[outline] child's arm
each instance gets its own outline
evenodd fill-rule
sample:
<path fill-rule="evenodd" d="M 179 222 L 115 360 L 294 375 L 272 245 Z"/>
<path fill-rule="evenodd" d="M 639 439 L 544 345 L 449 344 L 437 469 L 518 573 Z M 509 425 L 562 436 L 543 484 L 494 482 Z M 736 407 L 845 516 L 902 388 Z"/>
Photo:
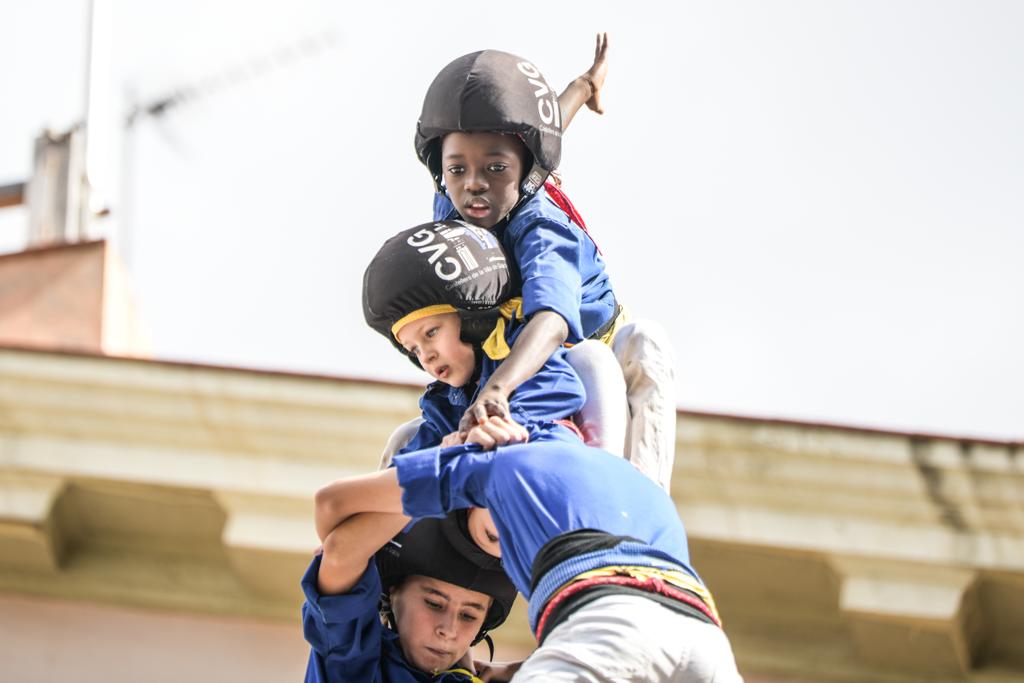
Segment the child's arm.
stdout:
<path fill-rule="evenodd" d="M 356 584 L 374 553 L 403 528 L 411 519 L 402 513 L 401 493 L 395 469 L 391 468 L 371 474 L 338 480 L 319 490 L 316 495 L 315 515 L 317 532 L 323 543 L 323 554 L 318 579 L 319 590 L 325 594 L 335 594 L 347 592 Z"/>
<path fill-rule="evenodd" d="M 328 534 L 323 543 L 323 553 L 317 580 L 318 591 L 323 595 L 335 595 L 349 592 L 358 581 L 374 554 L 407 525 L 411 519 L 403 514 L 362 512 L 355 514 Z"/>
<path fill-rule="evenodd" d="M 579 109 L 585 104 L 590 109 L 598 114 L 603 114 L 603 109 L 600 104 L 600 93 L 606 77 L 608 68 L 607 56 L 608 52 L 608 40 L 607 33 L 597 33 L 594 63 L 586 72 L 572 81 L 561 94 L 558 99 L 561 112 L 563 133 Z"/>
<path fill-rule="evenodd" d="M 508 398 L 517 387 L 536 373 L 560 345 L 567 339 L 569 330 L 566 321 L 557 313 L 545 310 L 534 313 L 512 346 L 509 354 L 489 378 L 461 419 L 459 428 L 460 433 L 468 433 L 474 426 L 483 424 L 489 416 L 509 418 Z"/>
<path fill-rule="evenodd" d="M 402 511 L 400 490 L 397 484 L 397 478 L 392 468 L 368 474 L 349 477 L 332 482 L 317 491 L 315 498 L 315 515 L 317 534 L 323 542 L 329 533 L 355 515 L 365 512 L 398 513 Z"/>
<path fill-rule="evenodd" d="M 315 498 L 315 515 L 317 532 L 323 544 L 323 554 L 317 579 L 319 591 L 323 594 L 341 594 L 351 590 L 366 569 L 367 564 L 376 552 L 407 525 L 411 518 L 402 513 L 401 490 L 398 484 L 396 469 L 390 468 L 372 474 L 350 477 L 332 482 L 318 491 Z M 494 419 L 469 431 L 468 441 L 480 444 L 489 449 L 499 445 L 526 441 L 528 436 L 525 428 L 513 421 Z"/>

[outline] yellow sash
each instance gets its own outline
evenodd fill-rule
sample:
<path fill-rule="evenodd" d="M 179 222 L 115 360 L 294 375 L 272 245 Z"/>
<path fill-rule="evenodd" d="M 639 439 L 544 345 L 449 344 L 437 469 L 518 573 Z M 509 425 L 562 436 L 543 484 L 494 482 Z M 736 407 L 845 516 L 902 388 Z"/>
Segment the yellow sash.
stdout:
<path fill-rule="evenodd" d="M 482 345 L 482 349 L 487 356 L 493 360 L 503 360 L 509 355 L 510 349 L 505 338 L 506 320 L 523 320 L 522 297 L 516 297 L 506 301 L 499 306 L 500 317 L 491 333 Z M 610 346 L 616 334 L 622 326 L 629 322 L 629 316 L 626 308 L 622 307 L 609 330 L 598 340 Z M 573 343 L 565 343 L 564 347 L 572 347 Z"/>
<path fill-rule="evenodd" d="M 482 345 L 483 352 L 493 360 L 502 360 L 509 355 L 510 349 L 505 338 L 505 321 L 514 319 L 523 320 L 522 303 L 522 297 L 516 297 L 503 302 L 499 307 L 500 317 L 491 333 Z"/>
<path fill-rule="evenodd" d="M 457 668 L 453 669 L 450 669 L 439 673 L 445 674 L 450 673 L 457 673 L 462 674 L 468 676 L 470 681 L 473 683 L 484 683 L 481 679 L 476 676 L 471 672 L 465 669 L 461 668 Z"/>

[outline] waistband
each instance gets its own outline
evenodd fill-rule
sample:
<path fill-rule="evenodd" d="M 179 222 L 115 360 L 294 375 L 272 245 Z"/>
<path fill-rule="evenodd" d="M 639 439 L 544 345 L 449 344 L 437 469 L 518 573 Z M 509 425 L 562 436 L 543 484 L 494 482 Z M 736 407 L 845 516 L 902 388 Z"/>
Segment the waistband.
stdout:
<path fill-rule="evenodd" d="M 586 442 L 583 434 L 577 425 L 570 419 L 558 419 L 552 421 L 556 424 L 562 425 L 574 433 L 580 440 Z"/>
<path fill-rule="evenodd" d="M 623 306 L 615 299 L 613 293 L 614 313 L 607 322 L 595 331 L 589 338 L 598 340 L 610 346 L 617 330 L 627 322 L 628 316 Z"/>
<path fill-rule="evenodd" d="M 545 606 L 537 623 L 535 634 L 538 643 L 543 639 L 547 623 L 565 601 L 582 592 L 598 586 L 614 585 L 628 587 L 667 597 L 685 604 L 697 610 L 718 626 L 723 626 L 713 598 L 705 586 L 685 572 L 638 566 L 610 566 L 581 573 L 556 590 Z"/>

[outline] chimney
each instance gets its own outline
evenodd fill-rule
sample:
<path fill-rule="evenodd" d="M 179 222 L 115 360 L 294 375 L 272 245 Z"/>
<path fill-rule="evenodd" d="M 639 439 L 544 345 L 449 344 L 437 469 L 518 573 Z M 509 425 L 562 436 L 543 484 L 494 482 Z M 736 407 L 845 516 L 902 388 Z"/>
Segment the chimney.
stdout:
<path fill-rule="evenodd" d="M 141 331 L 126 272 L 120 260 L 105 240 L 31 248 L 20 252 L 0 255 L 0 345 L 27 347 L 121 356 L 150 357 L 150 346 Z"/>

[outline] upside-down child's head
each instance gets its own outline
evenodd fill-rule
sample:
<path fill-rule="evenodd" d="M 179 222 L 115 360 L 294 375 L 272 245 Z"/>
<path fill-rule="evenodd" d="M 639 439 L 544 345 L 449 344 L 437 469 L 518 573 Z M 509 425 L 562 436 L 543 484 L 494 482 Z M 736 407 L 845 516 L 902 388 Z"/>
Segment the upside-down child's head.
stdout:
<path fill-rule="evenodd" d="M 504 252 L 495 236 L 484 229 L 455 220 L 421 225 L 401 232 L 384 243 L 367 268 L 363 282 L 363 307 L 365 320 L 411 360 L 438 380 L 453 386 L 463 386 L 474 379 L 478 365 L 476 352 L 494 329 L 499 316 L 498 306 L 512 294 L 512 277 Z"/>
<path fill-rule="evenodd" d="M 561 116 L 557 95 L 534 65 L 521 57 L 495 50 L 484 50 L 459 57 L 441 70 L 427 90 L 415 137 L 417 155 L 430 171 L 439 192 L 447 190 L 455 207 L 467 222 L 489 229 L 510 213 L 521 200 L 536 192 L 559 163 L 561 147 Z"/>

